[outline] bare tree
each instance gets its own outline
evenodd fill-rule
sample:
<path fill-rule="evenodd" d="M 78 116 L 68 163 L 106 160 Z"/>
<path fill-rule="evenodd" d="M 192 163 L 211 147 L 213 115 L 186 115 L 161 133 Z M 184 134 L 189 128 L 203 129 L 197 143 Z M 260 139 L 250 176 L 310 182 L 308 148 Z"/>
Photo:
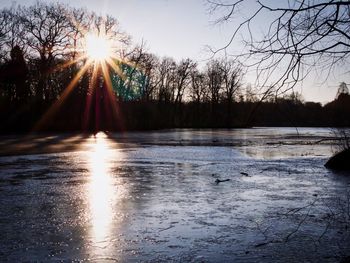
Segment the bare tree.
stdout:
<path fill-rule="evenodd" d="M 156 73 L 159 62 L 157 57 L 154 55 L 150 53 L 145 53 L 143 59 L 141 63 L 141 68 L 146 77 L 143 94 L 143 100 L 148 101 L 149 101 L 155 98 L 155 92 L 160 83 L 160 79 L 158 75 Z"/>
<path fill-rule="evenodd" d="M 174 100 L 174 82 L 175 78 L 176 64 L 174 60 L 170 58 L 163 58 L 159 64 L 157 72 L 159 78 L 158 95 L 158 100 L 162 102 L 173 102 Z"/>
<path fill-rule="evenodd" d="M 0 11 L 0 59 L 9 59 L 8 55 L 12 49 L 16 46 L 20 47 L 24 52 L 26 47 L 25 38 L 25 33 L 24 29 L 23 24 L 20 23 L 20 18 L 17 10 L 14 6 L 9 9 L 4 9 Z"/>
<path fill-rule="evenodd" d="M 7 50 L 5 50 L 7 42 L 8 35 L 10 31 L 10 26 L 13 22 L 13 15 L 11 11 L 12 10 L 5 9 L 0 11 L 0 61 L 4 59 L 6 56 Z"/>
<path fill-rule="evenodd" d="M 210 105 L 210 112 L 212 126 L 216 124 L 219 117 L 219 104 L 222 93 L 224 79 L 223 78 L 223 73 L 220 60 L 214 59 L 216 60 L 212 60 L 207 63 L 205 72 L 206 78 L 206 84 L 208 88 L 208 93 L 211 104 Z"/>
<path fill-rule="evenodd" d="M 141 44 L 137 45 L 130 51 L 127 60 L 121 63 L 126 63 L 124 66 L 123 76 L 125 79 L 125 88 L 127 93 L 133 94 L 133 99 L 142 99 L 144 91 L 144 87 L 146 83 L 146 76 L 142 70 L 142 66 L 147 59 L 147 55 L 145 49 L 145 44 L 143 41 Z"/>
<path fill-rule="evenodd" d="M 230 60 L 226 59 L 221 62 L 221 69 L 223 77 L 223 93 L 224 99 L 226 103 L 227 113 L 226 125 L 230 127 L 232 122 L 232 108 L 233 102 L 237 96 L 239 90 L 241 86 L 241 81 L 243 76 L 242 71 L 240 64 L 239 64 L 233 60 Z"/>
<path fill-rule="evenodd" d="M 251 84 L 247 84 L 249 85 L 246 85 L 245 90 L 244 98 L 246 102 L 258 102 L 259 100 L 258 95 L 257 97 L 258 91 L 251 86 Z M 275 100 L 275 96 L 271 95 L 267 95 L 266 98 L 267 99 L 271 99 Z"/>
<path fill-rule="evenodd" d="M 348 65 L 350 52 L 350 1 L 340 0 L 320 0 L 276 1 L 260 0 L 256 1 L 244 0 L 231 0 L 223 1 L 209 0 L 211 11 L 219 13 L 220 17 L 217 22 L 228 22 L 236 18 L 232 34 L 226 46 L 213 52 L 218 52 L 231 46 L 242 36 L 244 45 L 240 53 L 233 54 L 242 60 L 249 61 L 248 65 L 256 68 L 259 82 L 258 86 L 267 88 L 268 90 L 275 89 L 276 93 L 282 92 L 295 86 L 297 82 L 303 80 L 314 67 L 325 71 L 329 74 L 339 65 Z M 267 24 L 265 28 L 260 27 L 265 20 Z M 264 31 L 260 34 L 260 30 Z"/>
<path fill-rule="evenodd" d="M 11 16 L 11 12 L 8 11 L 10 10 L 4 9 L 6 10 L 1 10 L 0 15 L 0 63 L 5 58 L 7 53 L 5 49 L 6 45 L 7 35 L 9 31 L 8 25 L 12 22 Z"/>
<path fill-rule="evenodd" d="M 215 105 L 219 103 L 220 97 L 222 92 L 223 84 L 223 74 L 220 60 L 212 60 L 208 62 L 206 70 L 207 85 L 208 85 L 209 94 L 212 105 Z"/>
<path fill-rule="evenodd" d="M 129 35 L 122 31 L 119 23 L 117 19 L 109 15 L 103 16 L 96 15 L 96 13 L 90 13 L 89 23 L 85 29 L 85 32 L 93 32 L 98 35 L 101 35 L 108 39 L 112 44 L 111 48 L 114 55 L 121 59 L 127 59 L 135 50 L 128 50 L 131 41 L 131 37 Z"/>
<path fill-rule="evenodd" d="M 186 59 L 181 61 L 177 67 L 175 77 L 175 91 L 174 89 L 175 95 L 175 103 L 180 104 L 181 104 L 185 90 L 189 85 L 190 79 L 190 75 L 193 70 L 196 66 L 196 63 L 194 62 L 190 59 Z"/>
<path fill-rule="evenodd" d="M 196 102 L 198 104 L 205 101 L 208 95 L 208 91 L 205 78 L 205 74 L 201 72 L 200 72 L 195 68 L 191 73 L 191 82 L 190 91 L 189 95 L 192 101 Z"/>
<path fill-rule="evenodd" d="M 86 33 L 91 21 L 90 22 L 91 16 L 91 12 L 90 14 L 87 10 L 80 8 L 78 9 L 73 9 L 69 10 L 69 14 L 70 18 L 69 20 L 71 28 L 70 39 L 71 44 L 71 48 L 66 55 L 67 55 L 69 61 L 70 60 L 75 60 L 79 55 L 79 50 L 81 49 L 80 44 L 81 46 L 80 40 L 84 37 L 84 33 Z"/>
<path fill-rule="evenodd" d="M 53 96 L 52 91 L 49 86 L 49 75 L 55 65 L 55 59 L 63 56 L 70 44 L 70 35 L 72 31 L 69 18 L 67 15 L 67 9 L 62 5 L 58 3 L 46 4 L 42 2 L 37 2 L 35 5 L 27 7 L 20 7 L 20 13 L 23 26 L 24 25 L 26 33 L 25 35 L 27 44 L 30 48 L 32 52 L 38 55 L 39 80 L 36 94 L 39 99 L 48 99 Z"/>
<path fill-rule="evenodd" d="M 221 66 L 223 76 L 224 90 L 223 88 L 224 94 L 225 99 L 229 105 L 230 104 L 231 104 L 235 98 L 236 92 L 237 94 L 242 84 L 241 83 L 243 75 L 242 73 L 242 69 L 241 65 L 237 63 L 233 60 L 229 60 L 225 59 L 227 60 L 222 61 Z"/>

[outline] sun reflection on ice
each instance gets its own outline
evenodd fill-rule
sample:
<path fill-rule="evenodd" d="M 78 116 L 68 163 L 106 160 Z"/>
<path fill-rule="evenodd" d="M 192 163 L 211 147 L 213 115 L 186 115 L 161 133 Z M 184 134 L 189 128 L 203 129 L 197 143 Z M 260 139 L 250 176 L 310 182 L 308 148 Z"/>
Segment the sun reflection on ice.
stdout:
<path fill-rule="evenodd" d="M 88 189 L 92 229 L 91 233 L 94 243 L 108 242 L 112 220 L 113 220 L 113 208 L 112 206 L 114 202 L 116 189 L 114 189 L 111 174 L 111 165 L 112 159 L 117 157 L 113 154 L 112 154 L 106 134 L 100 132 L 93 138 L 93 142 L 91 144 L 91 149 L 88 153 L 89 157 L 89 162 L 90 180 Z"/>

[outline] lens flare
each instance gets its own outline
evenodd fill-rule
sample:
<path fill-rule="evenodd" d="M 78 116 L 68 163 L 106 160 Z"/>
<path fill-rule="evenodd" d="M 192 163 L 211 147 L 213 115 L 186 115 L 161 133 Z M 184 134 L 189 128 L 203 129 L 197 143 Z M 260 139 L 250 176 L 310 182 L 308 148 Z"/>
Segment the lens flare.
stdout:
<path fill-rule="evenodd" d="M 39 131 L 46 128 L 64 105 L 66 101 L 76 87 L 83 93 L 87 90 L 85 94 L 86 98 L 85 109 L 82 118 L 82 129 L 89 130 L 93 129 L 97 131 L 105 129 L 115 126 L 122 130 L 124 126 L 122 117 L 120 113 L 117 96 L 121 96 L 118 93 L 118 83 L 112 81 L 113 78 L 120 78 L 122 84 L 126 82 L 126 76 L 121 65 L 128 65 L 133 68 L 137 67 L 125 58 L 123 51 L 125 43 L 114 34 L 106 29 L 105 21 L 100 23 L 102 24 L 88 30 L 81 28 L 81 38 L 78 39 L 77 46 L 69 50 L 67 48 L 67 53 L 72 52 L 74 55 L 71 60 L 65 61 L 52 70 L 58 71 L 71 67 L 71 75 L 66 78 L 70 81 L 57 98 L 57 99 L 33 127 L 33 131 Z M 76 68 L 78 72 L 74 74 Z M 95 115 L 95 120 L 92 119 Z"/>
<path fill-rule="evenodd" d="M 86 43 L 86 44 L 85 48 L 87 56 L 89 59 L 101 62 L 106 60 L 112 56 L 112 51 L 111 44 L 108 38 L 104 36 L 100 35 L 89 34 L 85 37 Z"/>

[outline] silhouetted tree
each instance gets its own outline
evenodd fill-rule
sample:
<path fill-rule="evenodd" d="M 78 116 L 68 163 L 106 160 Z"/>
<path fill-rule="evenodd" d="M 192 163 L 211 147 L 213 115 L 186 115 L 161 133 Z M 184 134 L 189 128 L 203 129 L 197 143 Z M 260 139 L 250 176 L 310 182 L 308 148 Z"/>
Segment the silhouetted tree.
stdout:
<path fill-rule="evenodd" d="M 227 126 L 231 126 L 232 118 L 232 105 L 236 95 L 238 95 L 239 90 L 241 86 L 241 81 L 243 76 L 241 67 L 239 64 L 232 60 L 226 60 L 228 59 L 221 61 L 221 68 L 223 76 L 223 95 L 227 106 L 226 113 L 226 122 Z"/>
<path fill-rule="evenodd" d="M 15 46 L 10 53 L 10 60 L 1 67 L 1 71 L 0 78 L 2 81 L 7 97 L 11 100 L 25 100 L 29 97 L 30 93 L 29 86 L 27 82 L 28 73 L 28 69 L 25 61 L 23 55 L 23 53 L 19 46 Z"/>
<path fill-rule="evenodd" d="M 0 11 L 0 61 L 2 61 L 4 57 L 4 48 L 6 36 L 8 32 L 8 30 L 7 26 L 9 22 L 9 15 L 8 10 L 5 9 Z"/>
<path fill-rule="evenodd" d="M 253 88 L 251 84 L 247 84 L 245 88 L 245 92 L 244 97 L 245 101 L 250 102 L 255 102 L 259 101 L 258 94 L 257 96 L 258 92 L 257 90 Z M 275 99 L 275 97 L 270 96 L 266 96 L 267 98 L 271 98 Z"/>
<path fill-rule="evenodd" d="M 328 117 L 331 126 L 345 127 L 349 127 L 350 125 L 350 118 L 349 120 L 350 112 L 350 95 L 346 93 L 342 93 L 337 96 L 335 100 L 329 103 L 327 103 L 324 107 L 329 115 Z"/>
<path fill-rule="evenodd" d="M 222 91 L 223 79 L 223 74 L 220 61 L 218 60 L 212 60 L 207 64 L 206 73 L 207 77 L 209 94 L 211 102 L 214 105 L 219 103 L 220 97 Z"/>
<path fill-rule="evenodd" d="M 196 66 L 196 63 L 194 62 L 190 59 L 186 59 L 181 61 L 180 62 L 177 66 L 177 67 L 175 75 L 175 103 L 177 104 L 181 104 L 183 97 L 187 87 L 189 86 L 190 80 L 190 75 L 193 70 Z"/>
<path fill-rule="evenodd" d="M 208 93 L 207 82 L 206 82 L 204 73 L 203 73 L 199 71 L 195 68 L 191 73 L 191 82 L 189 95 L 192 101 L 196 102 L 198 106 L 201 103 L 206 101 L 208 97 Z"/>
<path fill-rule="evenodd" d="M 176 67 L 176 64 L 174 60 L 170 58 L 163 58 L 160 62 L 158 67 L 157 74 L 159 78 L 158 95 L 158 101 L 167 103 L 175 101 L 174 100 L 174 83 Z"/>
<path fill-rule="evenodd" d="M 28 69 L 23 55 L 23 52 L 19 46 L 15 46 L 11 51 L 11 60 L 10 62 L 13 74 L 13 82 L 15 86 L 16 94 L 16 98 L 20 100 L 24 100 L 28 98 L 30 94 L 30 91 L 29 86 L 27 82 L 28 73 Z"/>
<path fill-rule="evenodd" d="M 142 93 L 142 98 L 144 101 L 148 101 L 152 100 L 156 98 L 156 90 L 160 83 L 161 78 L 157 74 L 157 68 L 159 63 L 159 59 L 153 54 L 149 53 L 145 53 L 141 62 L 140 61 L 140 66 L 144 73 L 146 77 L 143 94 Z"/>
<path fill-rule="evenodd" d="M 38 2 L 30 7 L 21 7 L 21 19 L 26 31 L 26 43 L 31 48 L 31 52 L 38 56 L 38 76 L 39 74 L 38 86 L 36 90 L 36 95 L 38 99 L 45 99 L 47 100 L 56 96 L 53 93 L 49 84 L 50 76 L 51 72 L 56 65 L 55 59 L 63 56 L 70 44 L 70 34 L 72 33 L 72 29 L 66 8 L 62 4 L 56 3 L 47 4 L 42 2 Z"/>
<path fill-rule="evenodd" d="M 121 99 L 132 100 L 139 100 L 144 97 L 146 81 L 147 81 L 145 73 L 142 68 L 147 61 L 147 55 L 145 49 L 145 44 L 142 42 L 141 44 L 136 46 L 130 53 L 126 59 L 128 61 L 121 67 L 123 68 L 124 88 L 126 93 L 131 95 L 128 98 L 123 95 Z"/>
<path fill-rule="evenodd" d="M 349 90 L 346 84 L 347 83 L 341 82 L 338 89 L 336 97 L 337 99 L 340 95 L 345 94 L 349 94 Z"/>
<path fill-rule="evenodd" d="M 209 62 L 208 61 L 206 68 L 206 76 L 209 94 L 209 96 L 211 104 L 211 123 L 214 124 L 218 119 L 218 112 L 219 114 L 218 106 L 220 99 L 223 86 L 223 74 L 220 61 L 218 60 L 213 60 Z"/>

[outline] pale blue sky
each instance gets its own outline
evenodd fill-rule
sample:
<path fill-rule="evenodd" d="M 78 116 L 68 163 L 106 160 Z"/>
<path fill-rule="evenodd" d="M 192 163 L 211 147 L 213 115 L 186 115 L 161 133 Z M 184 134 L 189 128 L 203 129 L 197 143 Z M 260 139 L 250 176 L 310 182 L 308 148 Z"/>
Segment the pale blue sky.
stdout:
<path fill-rule="evenodd" d="M 215 25 L 211 22 L 216 18 L 210 16 L 205 0 L 112 0 L 60 0 L 59 2 L 65 3 L 77 7 L 85 7 L 98 13 L 102 14 L 106 12 L 118 19 L 123 30 L 132 36 L 134 42 L 141 42 L 142 39 L 145 40 L 150 51 L 160 56 L 167 56 L 174 57 L 177 61 L 183 58 L 189 57 L 202 63 L 212 55 L 205 48 L 206 45 L 217 47 L 221 47 L 226 44 L 232 30 L 232 25 Z M 317 83 L 320 76 L 314 75 L 302 84 L 304 85 L 299 87 L 302 92 L 304 98 L 309 101 L 313 101 L 326 102 L 334 99 L 340 80 L 350 83 L 349 74 L 341 76 L 330 77 L 326 83 Z M 8 7 L 15 3 L 23 5 L 33 4 L 36 0 L 0 0 L 0 7 Z M 254 76 L 246 76 L 245 83 L 249 82 L 254 83 Z M 47 2 L 52 1 L 56 0 L 47 0 Z"/>

